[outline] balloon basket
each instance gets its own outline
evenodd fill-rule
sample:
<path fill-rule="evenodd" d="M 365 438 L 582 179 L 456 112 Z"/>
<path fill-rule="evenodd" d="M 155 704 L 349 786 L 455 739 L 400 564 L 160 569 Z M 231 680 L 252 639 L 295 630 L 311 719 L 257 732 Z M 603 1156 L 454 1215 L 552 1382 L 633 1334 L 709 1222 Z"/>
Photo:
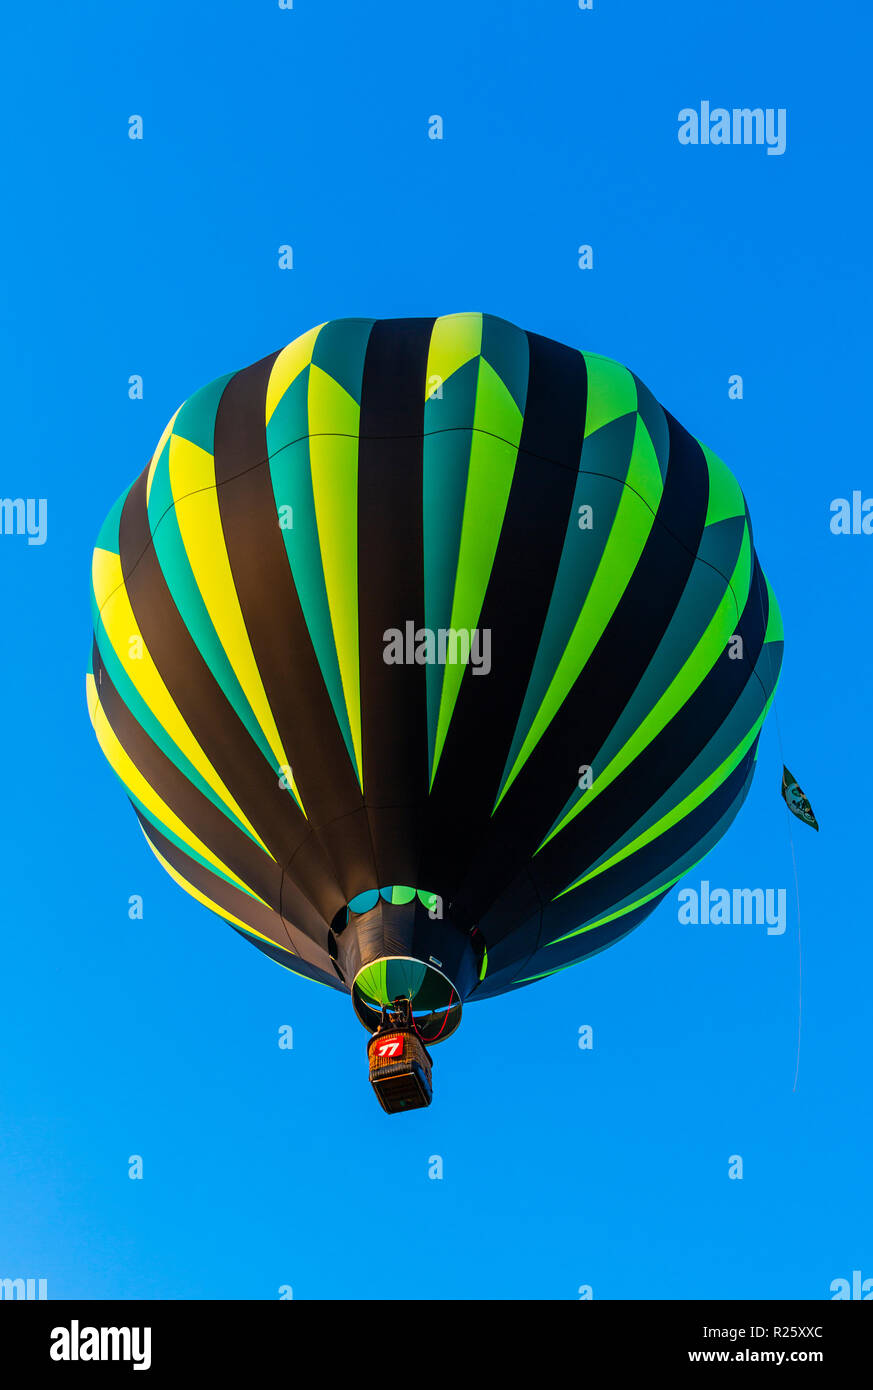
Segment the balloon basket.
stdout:
<path fill-rule="evenodd" d="M 373 1035 L 368 1044 L 369 1078 L 382 1108 L 386 1113 L 398 1113 L 429 1106 L 432 1100 L 432 1059 L 417 1034 L 410 1029 L 391 1028 Z"/>

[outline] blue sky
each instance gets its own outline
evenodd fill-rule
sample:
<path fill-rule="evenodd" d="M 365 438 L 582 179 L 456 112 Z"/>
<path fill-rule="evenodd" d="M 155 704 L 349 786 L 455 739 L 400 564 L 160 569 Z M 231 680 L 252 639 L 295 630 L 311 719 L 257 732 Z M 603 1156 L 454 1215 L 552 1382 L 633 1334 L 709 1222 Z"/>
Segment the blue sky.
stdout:
<path fill-rule="evenodd" d="M 276 1298 L 283 1284 L 298 1298 L 574 1298 L 588 1284 L 597 1298 L 829 1298 L 832 1279 L 873 1274 L 869 1181 L 869 736 L 873 536 L 833 536 L 830 501 L 873 492 L 865 402 L 869 376 L 868 14 L 854 3 L 674 4 L 447 0 L 437 8 L 340 0 L 123 6 L 47 4 L 7 17 L 7 72 L 0 95 L 7 213 L 2 225 L 3 495 L 48 499 L 47 543 L 0 536 L 4 618 L 0 1131 L 0 1276 L 47 1277 L 50 1297 Z M 521 992 L 469 1007 L 457 1036 L 435 1052 L 435 1104 L 408 1117 L 384 1117 L 367 1087 L 363 1032 L 345 999 L 277 969 L 164 877 L 95 742 L 85 709 L 90 551 L 107 508 L 147 461 L 168 418 L 190 392 L 334 316 L 445 314 L 477 308 L 630 365 L 665 406 L 730 464 L 749 499 L 758 551 L 783 608 L 787 648 L 776 706 L 786 762 L 813 800 L 821 835 L 793 822 L 802 912 L 803 1034 L 797 1091 L 798 927 L 776 721 L 766 723 L 755 784 L 738 820 L 689 884 L 787 888 L 789 929 L 679 925 L 675 889 L 640 930 L 589 962 Z M 680 146 L 677 114 L 698 104 L 787 108 L 787 148 Z M 378 1235 L 409 1248 L 409 1262 L 373 1258 Z M 294 271 L 276 269 L 280 244 L 294 246 Z M 279 1025 L 294 1026 L 294 1051 L 278 1050 Z M 579 244 L 594 246 L 594 269 L 577 269 Z M 127 139 L 129 115 L 144 117 L 143 142 Z M 130 374 L 144 376 L 144 400 L 127 399 Z M 431 114 L 444 116 L 445 139 L 426 138 Z M 128 1179 L 128 1155 L 143 1155 L 144 1179 Z M 145 899 L 141 924 L 126 915 L 132 893 Z M 743 375 L 744 399 L 728 399 L 730 374 Z M 576 1046 L 582 1024 L 595 1030 L 591 1052 Z M 744 1158 L 743 1180 L 727 1179 L 732 1154 Z M 433 1154 L 443 1157 L 444 1179 L 427 1178 Z"/>

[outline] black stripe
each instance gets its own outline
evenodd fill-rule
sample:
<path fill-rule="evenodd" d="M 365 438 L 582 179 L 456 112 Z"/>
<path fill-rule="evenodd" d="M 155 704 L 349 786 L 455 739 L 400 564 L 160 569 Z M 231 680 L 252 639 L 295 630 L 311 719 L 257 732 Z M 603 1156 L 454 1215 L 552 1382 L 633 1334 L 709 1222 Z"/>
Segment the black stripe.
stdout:
<path fill-rule="evenodd" d="M 288 950 L 292 950 L 292 943 L 285 924 L 278 913 L 256 901 L 223 878 L 212 872 L 168 837 L 134 805 L 134 809 L 145 833 L 160 853 L 183 877 L 202 893 L 254 929 L 263 933 Z"/>
<path fill-rule="evenodd" d="M 254 939 L 232 923 L 226 923 L 247 943 L 253 946 L 264 956 L 306 978 L 328 985 L 341 992 L 349 994 L 337 977 L 328 976 L 326 971 L 321 970 L 295 955 L 289 960 L 287 955 L 282 953 L 278 947 L 273 947 L 268 943 Z"/>
<path fill-rule="evenodd" d="M 222 879 L 215 876 L 197 861 L 185 853 L 158 830 L 133 806 L 145 832 L 165 859 L 194 887 L 256 931 L 261 932 L 276 943 L 277 949 L 271 951 L 269 943 L 254 940 L 235 926 L 240 935 L 272 959 L 302 974 L 340 990 L 344 988 L 335 974 L 326 950 L 319 950 L 286 923 L 281 917 Z M 287 957 L 289 948 L 292 952 L 292 961 Z"/>
<path fill-rule="evenodd" d="M 465 891 L 487 902 L 502 887 L 501 868 L 509 853 L 526 860 L 534 853 L 568 799 L 580 765 L 591 765 L 637 686 L 670 623 L 694 563 L 703 530 L 708 502 L 708 474 L 704 456 L 697 442 L 668 415 L 671 432 L 670 460 L 661 502 L 640 559 L 592 655 L 495 813 L 489 842 L 483 846 L 482 865 L 477 865 L 478 881 L 465 886 Z M 565 846 L 561 835 L 554 851 L 555 861 L 576 866 L 569 843 Z M 539 882 L 544 869 L 537 855 L 536 877 Z M 622 829 L 633 823 L 625 807 Z"/>
<path fill-rule="evenodd" d="M 638 888 L 642 888 L 677 863 L 695 846 L 700 843 L 736 802 L 736 811 L 742 803 L 751 781 L 757 738 L 737 766 L 719 787 L 686 817 L 623 861 L 606 870 L 545 911 L 543 915 L 543 944 L 562 931 L 560 914 L 572 914 L 577 924 L 612 911 L 615 905 Z M 561 886 L 572 880 L 572 873 Z M 572 930 L 572 925 L 567 925 L 564 930 Z"/>
<path fill-rule="evenodd" d="M 583 354 L 529 332 L 529 379 L 518 458 L 499 540 L 478 626 L 491 634 L 491 673 L 475 676 L 469 666 L 464 674 L 433 787 L 424 882 L 447 875 L 444 891 L 455 893 L 474 922 L 519 865 L 517 850 L 496 831 L 491 812 L 539 646 L 570 519 L 577 481 L 587 402 L 587 376 Z M 489 840 L 493 851 L 491 872 L 480 879 L 480 858 Z M 473 882 L 458 890 L 473 864 Z"/>
<path fill-rule="evenodd" d="M 157 794 L 179 817 L 182 821 L 218 858 L 276 911 L 279 907 L 282 874 L 281 867 L 274 861 L 189 780 L 142 728 L 119 695 L 104 665 L 95 639 L 93 646 L 93 670 L 101 704 L 110 725 L 126 752 Z"/>
<path fill-rule="evenodd" d="M 173 602 L 152 544 L 146 507 L 146 471 L 133 486 L 123 506 L 119 530 L 120 557 L 127 591 L 140 632 L 166 685 L 197 742 L 273 856 L 282 865 L 311 837 L 311 828 L 239 719 L 202 657 Z M 307 897 L 319 906 L 322 898 L 330 902 L 329 886 L 333 879 L 322 868 L 301 885 Z"/>
<path fill-rule="evenodd" d="M 526 959 L 520 952 L 514 974 L 527 977 L 553 971 L 569 965 L 576 964 L 609 946 L 626 936 L 650 916 L 669 890 L 614 921 L 594 929 L 576 938 L 547 949 L 540 948 L 529 954 Z M 528 982 L 516 980 L 504 984 L 499 992 L 506 992 Z M 482 992 L 476 991 L 472 997 L 477 999 L 489 996 L 487 975 Z"/>
<path fill-rule="evenodd" d="M 214 439 L 216 480 L 222 526 L 233 579 L 258 671 L 310 825 L 321 848 L 291 846 L 287 863 L 299 848 L 291 875 L 302 885 L 306 876 L 327 921 L 348 897 L 351 878 L 372 872 L 372 858 L 366 833 L 354 834 L 355 819 L 341 820 L 362 806 L 361 793 L 330 700 L 295 588 L 280 526 L 267 456 L 266 395 L 275 354 L 236 374 L 227 384 L 217 410 Z"/>
<path fill-rule="evenodd" d="M 692 695 L 654 739 L 612 783 L 535 857 L 535 876 L 549 899 L 567 885 L 567 864 L 573 865 L 569 878 L 583 874 L 675 784 L 725 722 L 750 680 L 761 690 L 754 670 L 763 644 L 764 620 L 754 574 L 752 588 L 735 632 L 743 641 L 744 659 L 731 659 L 727 646 Z"/>
<path fill-rule="evenodd" d="M 386 664 L 384 632 L 412 622 L 414 632 L 424 626 L 422 479 L 426 371 L 433 318 L 376 321 L 371 332 L 363 369 L 360 424 L 358 494 L 358 586 L 363 782 L 377 876 L 375 883 L 419 885 L 428 789 L 426 667 L 418 664 Z"/>

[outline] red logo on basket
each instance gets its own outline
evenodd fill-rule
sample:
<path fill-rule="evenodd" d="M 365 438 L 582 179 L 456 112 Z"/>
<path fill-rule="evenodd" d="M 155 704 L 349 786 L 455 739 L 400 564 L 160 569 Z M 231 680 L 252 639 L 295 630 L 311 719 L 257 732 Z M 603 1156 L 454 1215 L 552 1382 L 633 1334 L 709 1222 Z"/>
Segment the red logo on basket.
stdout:
<path fill-rule="evenodd" d="M 403 1044 L 403 1040 L 402 1036 L 396 1036 L 387 1038 L 376 1044 L 375 1051 L 379 1057 L 396 1057 L 402 1055 Z"/>

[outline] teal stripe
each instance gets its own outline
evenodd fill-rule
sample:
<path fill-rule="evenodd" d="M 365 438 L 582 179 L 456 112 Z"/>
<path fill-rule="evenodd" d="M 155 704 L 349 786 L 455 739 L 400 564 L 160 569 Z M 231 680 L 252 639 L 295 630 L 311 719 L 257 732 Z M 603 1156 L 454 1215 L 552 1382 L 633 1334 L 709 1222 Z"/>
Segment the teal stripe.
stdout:
<path fill-rule="evenodd" d="M 100 528 L 95 547 L 117 555 L 120 551 L 119 531 L 121 512 L 133 485 L 132 483 L 121 495 L 114 504 Z"/>
<path fill-rule="evenodd" d="M 360 405 L 364 364 L 370 334 L 375 319 L 350 318 L 331 321 L 325 324 L 318 333 L 312 355 L 312 363 L 329 375 Z"/>
<path fill-rule="evenodd" d="M 525 412 L 529 377 L 530 350 L 527 335 L 523 330 L 505 320 L 488 315 L 483 315 L 481 356 L 491 366 L 507 388 L 521 414 Z"/>
<path fill-rule="evenodd" d="M 667 689 L 690 656 L 708 626 L 727 589 L 724 573 L 729 577 L 736 563 L 743 540 L 743 518 L 721 522 L 709 529 L 719 533 L 719 539 L 701 546 L 701 553 L 708 547 L 710 556 L 719 558 L 720 568 L 713 568 L 713 561 L 696 560 L 684 590 L 664 635 L 647 669 L 592 764 L 593 783 L 595 787 L 598 775 L 616 758 Z M 575 787 L 544 837 L 544 843 L 570 811 L 585 798 L 587 792 Z M 696 689 L 708 673 L 702 667 Z"/>
<path fill-rule="evenodd" d="M 649 390 L 638 378 L 634 376 L 638 399 L 637 411 L 642 419 L 653 445 L 661 474 L 662 481 L 666 481 L 666 476 L 669 457 L 669 429 L 666 417 L 663 409 Z"/>
<path fill-rule="evenodd" d="M 275 762 L 272 752 L 239 683 L 214 627 L 196 581 L 185 550 L 170 489 L 169 470 L 163 466 L 154 474 L 148 510 L 157 559 L 177 611 L 210 672 L 271 769 Z"/>
<path fill-rule="evenodd" d="M 498 799 L 551 684 L 579 617 L 580 606 L 591 585 L 605 549 L 622 493 L 622 487 L 611 478 L 594 477 L 580 472 L 555 584 L 527 689 L 501 778 Z M 579 507 L 585 504 L 593 506 L 593 530 L 579 529 Z"/>
<path fill-rule="evenodd" d="M 292 527 L 281 531 L 292 576 L 311 641 L 352 767 L 357 766 L 349 718 L 344 694 L 325 581 L 314 500 L 308 430 L 308 406 L 309 370 L 308 366 L 283 395 L 267 428 L 271 481 L 279 518 L 282 507 L 292 507 Z"/>
<path fill-rule="evenodd" d="M 734 819 L 748 791 L 754 771 L 754 758 L 749 763 L 748 776 L 728 809 L 709 832 L 669 865 L 661 868 L 655 876 L 629 890 L 623 898 L 587 918 L 579 916 L 586 893 L 586 884 L 551 906 L 557 908 L 559 904 L 569 900 L 570 905 L 566 911 L 553 913 L 548 908 L 543 911 L 543 931 L 547 934 L 558 932 L 542 949 L 597 929 L 589 925 L 605 916 L 629 910 L 642 899 L 669 886 L 683 877 L 701 862 L 725 833 Z M 575 918 L 576 925 L 567 927 L 567 921 Z M 588 948 L 585 944 L 584 949 L 587 957 Z"/>
<path fill-rule="evenodd" d="M 227 384 L 235 373 L 229 373 L 216 379 L 194 392 L 192 396 L 183 403 L 175 420 L 172 433 L 191 442 L 211 455 L 214 454 L 214 439 L 215 419 L 221 397 Z"/>
<path fill-rule="evenodd" d="M 472 431 L 462 430 L 426 436 L 423 442 L 423 551 L 425 624 L 433 632 L 450 627 L 470 459 Z M 426 666 L 428 742 L 428 767 L 433 768 L 443 677 L 442 669 L 436 664 Z M 456 377 L 444 389 L 453 389 Z"/>
<path fill-rule="evenodd" d="M 145 820 L 182 851 L 185 855 L 201 864 L 211 875 L 227 882 L 235 888 L 253 898 L 257 898 L 256 894 L 218 869 L 187 843 L 183 841 L 167 826 L 156 818 L 122 782 L 126 794 L 131 802 L 140 812 Z"/>
<path fill-rule="evenodd" d="M 250 831 L 229 809 L 175 744 L 138 692 L 109 641 L 102 623 L 95 625 L 95 634 L 100 655 L 108 676 L 124 705 L 143 730 L 185 778 L 189 780 L 225 817 L 262 849 L 260 844 Z"/>

